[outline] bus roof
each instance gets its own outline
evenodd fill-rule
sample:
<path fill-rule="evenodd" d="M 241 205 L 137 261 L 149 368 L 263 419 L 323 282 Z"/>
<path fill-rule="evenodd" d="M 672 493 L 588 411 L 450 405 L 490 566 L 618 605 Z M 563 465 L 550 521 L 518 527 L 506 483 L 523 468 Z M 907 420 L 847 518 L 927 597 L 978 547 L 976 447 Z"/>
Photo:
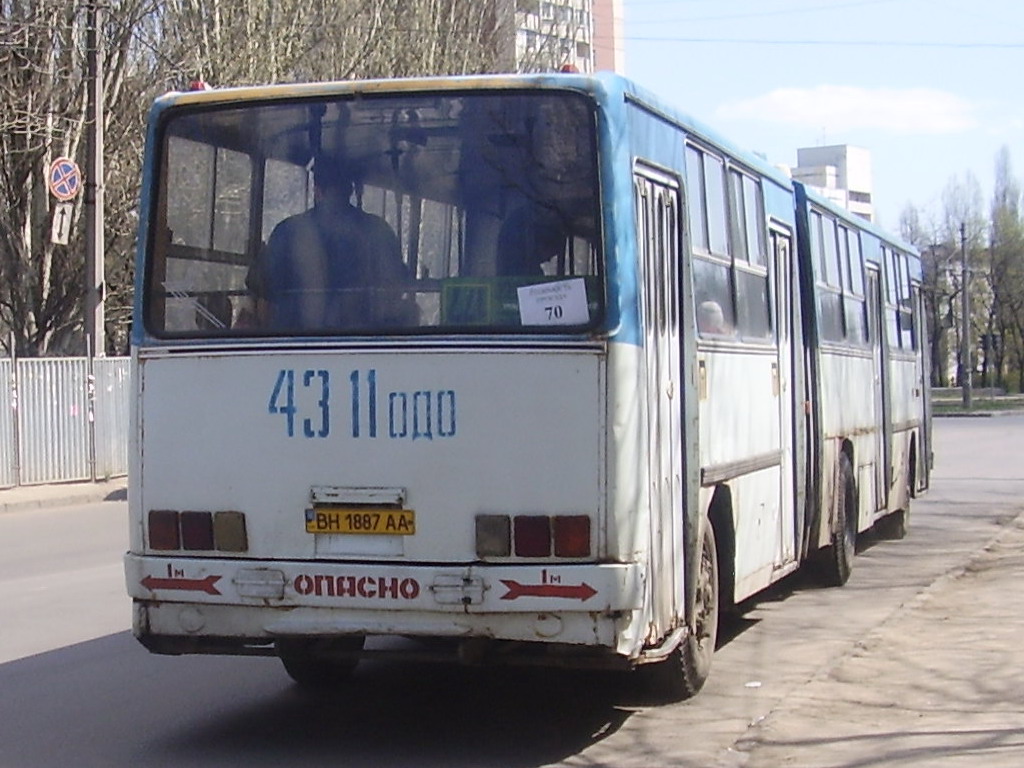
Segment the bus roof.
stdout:
<path fill-rule="evenodd" d="M 362 80 L 349 80 L 234 87 L 187 91 L 172 91 L 157 98 L 153 106 L 153 116 L 172 106 L 224 104 L 252 100 L 285 100 L 359 94 L 399 94 L 403 92 L 522 89 L 564 89 L 592 95 L 602 102 L 613 103 L 620 99 L 631 102 L 696 136 L 706 143 L 723 151 L 759 173 L 784 186 L 790 183 L 790 175 L 751 151 L 741 149 L 709 126 L 663 101 L 640 85 L 620 75 L 610 72 L 600 72 L 593 75 L 569 73 L 496 74 Z"/>
<path fill-rule="evenodd" d="M 881 241 L 910 255 L 915 258 L 920 257 L 917 248 L 903 240 L 898 236 L 882 228 L 873 222 L 856 215 L 828 199 L 813 188 L 794 180 L 793 185 L 797 191 L 798 199 L 802 196 L 806 200 L 834 215 L 839 219 L 851 226 L 874 236 Z"/>

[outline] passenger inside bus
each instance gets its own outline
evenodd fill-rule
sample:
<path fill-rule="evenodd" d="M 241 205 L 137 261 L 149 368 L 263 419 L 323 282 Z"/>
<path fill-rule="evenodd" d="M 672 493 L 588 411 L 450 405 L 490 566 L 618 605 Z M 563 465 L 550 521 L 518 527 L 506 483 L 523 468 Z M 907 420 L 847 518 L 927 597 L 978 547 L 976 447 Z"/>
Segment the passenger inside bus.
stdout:
<path fill-rule="evenodd" d="M 527 204 L 512 213 L 504 222 L 499 233 L 497 275 L 502 276 L 538 276 L 546 274 L 542 265 L 559 256 L 564 256 L 569 235 L 557 212 L 542 207 L 538 204 Z"/>
<path fill-rule="evenodd" d="M 713 300 L 705 300 L 698 305 L 697 316 L 698 331 L 703 335 L 721 336 L 732 334 L 732 329 L 726 320 L 721 305 Z"/>
<path fill-rule="evenodd" d="M 248 273 L 246 284 L 255 299 L 257 327 L 283 331 L 312 331 L 358 329 L 415 325 L 417 318 L 416 303 L 406 295 L 412 278 L 402 259 L 400 245 L 395 234 L 383 219 L 360 209 L 351 202 L 359 180 L 352 167 L 320 155 L 314 162 L 314 208 L 279 222 Z"/>

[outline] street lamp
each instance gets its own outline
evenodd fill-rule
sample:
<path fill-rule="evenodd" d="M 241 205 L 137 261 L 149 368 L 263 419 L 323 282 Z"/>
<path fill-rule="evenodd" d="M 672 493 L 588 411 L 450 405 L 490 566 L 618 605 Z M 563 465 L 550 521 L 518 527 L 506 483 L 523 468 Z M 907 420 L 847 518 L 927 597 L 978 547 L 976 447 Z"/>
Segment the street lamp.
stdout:
<path fill-rule="evenodd" d="M 86 0 L 87 104 L 86 109 L 87 154 L 84 186 L 86 227 L 85 262 L 84 327 L 88 357 L 105 355 L 104 284 L 104 242 L 103 119 L 102 35 L 100 29 L 100 13 L 99 0 Z"/>

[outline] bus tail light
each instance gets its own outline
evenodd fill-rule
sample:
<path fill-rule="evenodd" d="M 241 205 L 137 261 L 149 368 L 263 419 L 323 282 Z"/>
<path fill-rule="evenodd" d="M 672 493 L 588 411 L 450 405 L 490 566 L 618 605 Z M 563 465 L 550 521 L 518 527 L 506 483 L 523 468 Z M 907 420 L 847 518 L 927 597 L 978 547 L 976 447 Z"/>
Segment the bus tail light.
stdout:
<path fill-rule="evenodd" d="M 478 515 L 476 519 L 476 552 L 479 557 L 508 557 L 511 553 L 511 524 L 510 517 L 506 515 Z"/>
<path fill-rule="evenodd" d="M 520 515 L 513 517 L 506 515 L 477 515 L 476 520 L 476 554 L 482 558 L 516 557 L 531 558 L 554 557 L 565 558 L 585 558 L 591 556 L 591 522 L 589 516 L 583 515 L 550 516 L 530 515 Z"/>
<path fill-rule="evenodd" d="M 551 529 L 550 518 L 546 516 L 523 516 L 514 517 L 514 550 L 516 555 L 520 557 L 549 557 L 551 553 Z"/>
<path fill-rule="evenodd" d="M 214 539 L 217 550 L 231 552 L 243 552 L 248 550 L 247 534 L 245 522 L 245 516 L 242 512 L 234 511 L 219 511 L 214 514 L 213 521 Z"/>
<path fill-rule="evenodd" d="M 557 557 L 575 558 L 586 557 L 590 556 L 590 536 L 591 530 L 589 517 L 584 515 L 578 516 L 557 516 L 553 517 L 554 552 Z"/>
<path fill-rule="evenodd" d="M 148 516 L 149 547 L 154 550 L 167 551 L 180 549 L 180 537 L 178 513 L 174 511 L 164 510 L 150 510 Z"/>
<path fill-rule="evenodd" d="M 214 550 L 212 514 L 208 512 L 185 511 L 181 513 L 180 521 L 182 546 L 185 550 Z"/>
<path fill-rule="evenodd" d="M 247 551 L 248 545 L 244 513 L 235 511 L 219 511 L 215 513 L 198 511 L 149 510 L 148 519 L 148 539 L 150 549 L 158 551 L 172 551 L 176 550 L 238 552 Z"/>

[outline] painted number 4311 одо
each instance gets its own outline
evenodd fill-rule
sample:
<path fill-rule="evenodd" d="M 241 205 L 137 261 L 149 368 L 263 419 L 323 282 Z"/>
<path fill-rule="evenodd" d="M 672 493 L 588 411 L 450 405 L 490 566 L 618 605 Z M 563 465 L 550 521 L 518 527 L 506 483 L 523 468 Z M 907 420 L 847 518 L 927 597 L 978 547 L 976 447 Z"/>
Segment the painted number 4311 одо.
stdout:
<path fill-rule="evenodd" d="M 364 370 L 353 370 L 348 377 L 348 401 L 343 400 L 339 410 L 352 438 L 379 438 L 421 440 L 448 439 L 457 436 L 457 398 L 454 389 L 389 390 L 379 385 L 377 369 Z M 327 369 L 281 369 L 277 374 L 271 392 L 267 408 L 269 414 L 283 416 L 287 437 L 324 438 L 330 437 L 335 414 L 332 410 L 332 377 Z"/>

